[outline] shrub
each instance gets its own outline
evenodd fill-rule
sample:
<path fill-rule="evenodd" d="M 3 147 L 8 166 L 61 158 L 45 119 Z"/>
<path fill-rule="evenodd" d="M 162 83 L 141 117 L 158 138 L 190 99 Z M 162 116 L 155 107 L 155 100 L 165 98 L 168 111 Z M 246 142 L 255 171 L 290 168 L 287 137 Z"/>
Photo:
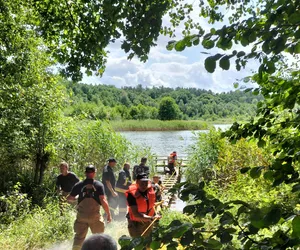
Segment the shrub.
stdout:
<path fill-rule="evenodd" d="M 0 225 L 4 226 L 5 225 L 9 224 L 18 219 L 22 219 L 30 210 L 31 201 L 32 200 L 28 199 L 27 194 L 24 194 L 20 192 L 20 187 L 21 187 L 20 183 L 17 183 L 17 184 L 13 186 L 12 190 L 8 191 L 5 195 L 0 196 Z"/>
<path fill-rule="evenodd" d="M 1 249 L 16 249 L 20 250 L 35 249 L 43 249 L 53 243 L 71 238 L 72 234 L 72 229 L 73 217 L 70 209 L 65 211 L 62 217 L 58 202 L 51 202 L 44 208 L 37 207 L 21 219 L 13 221 L 8 227 L 4 228 L 0 231 L 0 235 Z"/>

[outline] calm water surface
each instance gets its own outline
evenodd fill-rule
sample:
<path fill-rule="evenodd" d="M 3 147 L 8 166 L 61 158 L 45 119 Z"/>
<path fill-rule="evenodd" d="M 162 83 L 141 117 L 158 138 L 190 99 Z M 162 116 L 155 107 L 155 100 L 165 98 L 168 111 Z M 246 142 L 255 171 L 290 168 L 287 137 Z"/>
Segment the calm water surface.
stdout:
<path fill-rule="evenodd" d="M 120 132 L 121 134 L 134 144 L 141 147 L 150 147 L 152 152 L 160 156 L 168 156 L 172 151 L 176 151 L 180 157 L 187 155 L 188 148 L 195 142 L 197 133 L 207 133 L 207 130 L 200 130 L 198 131 L 132 131 Z M 182 211 L 186 204 L 186 203 L 179 199 L 176 199 L 176 203 L 171 205 L 171 210 Z M 227 129 L 232 125 L 228 124 L 224 125 L 214 124 L 215 128 L 218 129 L 225 130 Z"/>
<path fill-rule="evenodd" d="M 180 155 L 186 155 L 187 153 L 188 147 L 194 143 L 196 138 L 196 133 L 206 133 L 208 130 L 201 130 L 197 131 L 133 131 L 119 132 L 121 134 L 134 144 L 141 147 L 150 147 L 152 152 L 160 156 L 165 156 L 169 155 L 172 151 L 176 151 Z M 218 129 L 227 130 L 231 125 L 227 124 L 223 124 L 219 125 L 213 125 Z"/>

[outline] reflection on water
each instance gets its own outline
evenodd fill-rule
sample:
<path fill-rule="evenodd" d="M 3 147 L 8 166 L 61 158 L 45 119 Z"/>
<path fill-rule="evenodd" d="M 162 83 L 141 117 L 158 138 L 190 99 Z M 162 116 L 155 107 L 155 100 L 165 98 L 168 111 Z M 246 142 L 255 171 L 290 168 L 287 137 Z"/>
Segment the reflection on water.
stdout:
<path fill-rule="evenodd" d="M 127 131 L 125 132 L 121 132 L 121 134 L 134 144 L 141 147 L 151 147 L 151 151 L 156 154 L 161 156 L 165 156 L 169 155 L 172 151 L 176 151 L 180 154 L 185 154 L 186 149 L 192 144 L 195 139 L 195 132 L 189 131 L 131 131 Z M 205 131 L 200 131 L 203 132 Z"/>
<path fill-rule="evenodd" d="M 188 147 L 194 143 L 197 133 L 204 133 L 208 130 L 199 130 L 197 131 L 130 131 L 120 132 L 122 135 L 134 144 L 141 147 L 151 147 L 152 152 L 160 156 L 165 156 L 169 155 L 173 151 L 177 151 L 179 155 L 183 155 L 187 154 Z M 217 124 L 213 126 L 217 129 L 226 130 L 231 126 L 227 124 Z"/>

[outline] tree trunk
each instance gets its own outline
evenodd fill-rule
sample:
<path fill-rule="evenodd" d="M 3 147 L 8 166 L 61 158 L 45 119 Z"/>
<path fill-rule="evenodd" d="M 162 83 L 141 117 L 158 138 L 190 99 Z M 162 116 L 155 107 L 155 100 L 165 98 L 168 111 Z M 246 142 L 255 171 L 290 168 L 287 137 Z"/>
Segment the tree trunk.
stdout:
<path fill-rule="evenodd" d="M 49 155 L 48 153 L 44 153 L 46 154 L 42 154 L 44 155 L 42 156 L 40 164 L 39 177 L 38 185 L 41 185 L 43 181 L 44 177 L 45 169 L 46 171 L 47 164 L 49 160 Z"/>
<path fill-rule="evenodd" d="M 41 161 L 41 153 L 37 153 L 36 156 L 35 172 L 34 173 L 34 184 L 39 184 L 40 175 Z"/>

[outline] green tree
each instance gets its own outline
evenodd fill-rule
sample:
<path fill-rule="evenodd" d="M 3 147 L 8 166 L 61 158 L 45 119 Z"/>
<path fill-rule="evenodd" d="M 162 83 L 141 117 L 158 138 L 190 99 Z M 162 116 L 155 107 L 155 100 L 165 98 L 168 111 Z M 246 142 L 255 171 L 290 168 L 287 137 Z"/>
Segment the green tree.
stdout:
<path fill-rule="evenodd" d="M 1 46 L 0 50 L 4 52 L 1 59 L 12 49 L 12 40 L 16 41 L 19 35 L 26 38 L 28 33 L 35 33 L 42 38 L 50 56 L 56 59 L 58 63 L 66 65 L 62 70 L 65 75 L 71 77 L 75 80 L 80 80 L 82 76 L 81 68 L 85 68 L 88 75 L 92 74 L 92 71 L 102 74 L 105 66 L 107 55 L 106 47 L 120 37 L 124 37 L 121 47 L 126 53 L 129 53 L 129 58 L 136 56 L 145 61 L 150 50 L 160 33 L 163 15 L 172 7 L 172 1 L 163 1 L 157 0 L 151 1 L 147 1 L 142 4 L 134 1 L 125 1 L 121 3 L 117 1 L 91 1 L 79 0 L 75 2 L 71 1 L 42 1 L 0 0 L 1 11 L 0 15 L 1 25 L 1 36 L 0 40 Z M 13 34 L 13 36 L 7 34 L 9 33 Z"/>
<path fill-rule="evenodd" d="M 37 50 L 33 47 L 23 51 L 27 58 L 25 62 L 16 63 L 14 67 L 25 67 L 23 71 L 15 73 L 15 68 L 10 68 L 7 63 L 4 73 L 0 78 L 1 85 L 0 90 L 1 109 L 0 124 L 0 145 L 3 156 L 2 160 L 6 161 L 5 165 L 18 172 L 17 168 L 24 163 L 25 158 L 30 161 L 35 165 L 33 172 L 33 180 L 34 184 L 41 184 L 43 180 L 45 171 L 50 160 L 52 152 L 54 139 L 56 132 L 55 128 L 61 117 L 61 110 L 64 98 L 64 86 L 60 85 L 57 78 L 46 71 L 49 62 L 43 50 Z M 4 177 L 0 179 L 5 182 L 0 184 L 5 185 L 7 181 Z M 6 170 L 3 167 L 4 175 Z M 32 40 L 33 43 L 37 42 Z"/>
<path fill-rule="evenodd" d="M 180 112 L 179 108 L 174 99 L 170 97 L 165 97 L 161 99 L 159 106 L 159 119 L 162 120 L 174 120 L 179 118 Z"/>

